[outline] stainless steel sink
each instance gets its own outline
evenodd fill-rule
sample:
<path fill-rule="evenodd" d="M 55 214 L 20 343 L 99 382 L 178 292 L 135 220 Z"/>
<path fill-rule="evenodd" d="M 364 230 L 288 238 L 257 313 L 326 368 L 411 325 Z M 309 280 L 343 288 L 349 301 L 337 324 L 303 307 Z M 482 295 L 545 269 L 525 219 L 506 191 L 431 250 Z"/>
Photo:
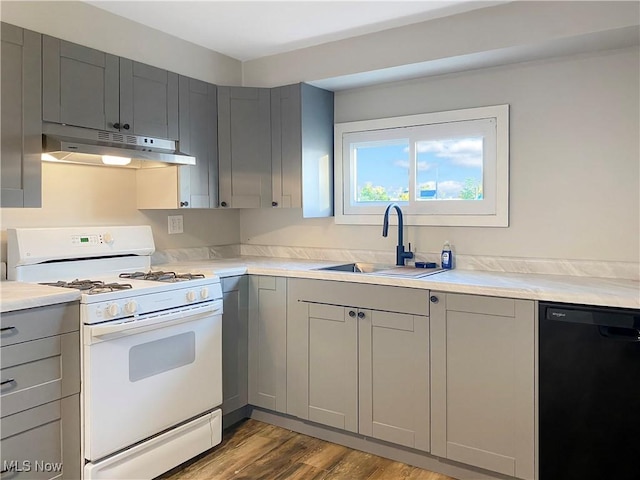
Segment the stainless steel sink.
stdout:
<path fill-rule="evenodd" d="M 444 270 L 440 268 L 416 268 L 413 266 L 400 266 L 358 262 L 318 268 L 318 270 L 343 272 L 367 274 L 371 274 L 409 278 L 419 278 L 435 274 Z"/>

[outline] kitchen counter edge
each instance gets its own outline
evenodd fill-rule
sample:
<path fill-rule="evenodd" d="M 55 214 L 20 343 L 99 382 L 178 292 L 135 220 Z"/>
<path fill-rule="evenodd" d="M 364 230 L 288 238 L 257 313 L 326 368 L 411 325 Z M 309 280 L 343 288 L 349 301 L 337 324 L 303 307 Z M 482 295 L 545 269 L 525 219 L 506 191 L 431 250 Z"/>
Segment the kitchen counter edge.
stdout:
<path fill-rule="evenodd" d="M 247 274 L 338 281 L 424 289 L 443 292 L 557 302 L 588 305 L 640 309 L 640 282 L 632 280 L 559 275 L 494 272 L 470 270 L 451 270 L 420 278 L 402 278 L 379 275 L 318 270 L 316 269 L 345 262 L 336 261 L 322 261 L 259 257 L 239 257 L 231 259 L 192 260 L 159 265 L 153 265 L 154 269 L 180 270 L 189 271 L 211 269 L 201 273 L 213 273 L 221 277 L 226 277 Z"/>
<path fill-rule="evenodd" d="M 29 283 L 10 281 L 2 281 L 0 284 L 0 313 L 7 313 L 12 311 L 21 310 L 62 303 L 77 301 L 80 299 L 80 292 L 76 290 L 66 289 Z"/>

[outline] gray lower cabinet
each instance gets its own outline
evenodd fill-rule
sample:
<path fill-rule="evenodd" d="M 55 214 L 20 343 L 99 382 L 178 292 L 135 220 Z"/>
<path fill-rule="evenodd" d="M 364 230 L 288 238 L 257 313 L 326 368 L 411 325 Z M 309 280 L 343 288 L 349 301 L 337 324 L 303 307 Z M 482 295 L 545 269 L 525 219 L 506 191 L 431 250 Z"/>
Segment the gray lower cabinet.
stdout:
<path fill-rule="evenodd" d="M 42 121 L 108 131 L 115 131 L 159 138 L 178 139 L 178 75 L 159 68 L 147 65 L 56 38 L 44 35 L 42 42 L 42 76 L 43 80 L 42 99 Z"/>
<path fill-rule="evenodd" d="M 196 165 L 164 168 L 154 168 L 140 169 L 136 171 L 137 185 L 137 209 L 214 208 L 218 206 L 218 153 L 217 130 L 217 97 L 216 86 L 191 78 L 179 76 L 179 148 L 181 152 L 196 157 Z"/>
<path fill-rule="evenodd" d="M 424 290 L 290 278 L 288 294 L 287 355 L 287 413 L 305 419 L 425 451 L 429 450 L 429 316 L 428 292 Z"/>
<path fill-rule="evenodd" d="M 2 478 L 21 479 L 79 479 L 81 469 L 80 446 L 80 361 L 79 306 L 76 302 L 3 313 L 1 320 L 0 342 L 1 384 L 0 399 L 2 403 L 0 439 Z"/>
<path fill-rule="evenodd" d="M 324 217 L 333 215 L 333 138 L 334 116 L 334 93 L 303 83 L 271 88 L 272 206 L 280 208 L 302 208 L 304 217 Z"/>
<path fill-rule="evenodd" d="M 359 323 L 359 424 L 358 433 L 371 437 L 423 451 L 430 451 L 430 407 L 429 378 L 430 374 L 429 341 L 429 317 L 390 312 L 358 309 L 358 315 L 362 314 Z"/>
<path fill-rule="evenodd" d="M 534 301 L 432 292 L 431 315 L 431 356 L 432 362 L 431 393 L 432 453 L 436 455 L 503 474 L 525 479 L 534 479 L 535 425 L 535 308 Z"/>
<path fill-rule="evenodd" d="M 42 150 L 41 99 L 41 35 L 6 23 L 0 23 L 1 45 L 0 59 L 1 63 L 1 105 L 0 157 L 1 183 L 0 207 L 41 207 L 42 200 L 41 191 L 41 154 Z"/>
<path fill-rule="evenodd" d="M 219 161 L 219 198 L 221 207 L 242 208 L 251 208 L 270 207 L 272 203 L 271 162 L 270 88 L 232 87 L 218 87 L 218 139 Z"/>
<path fill-rule="evenodd" d="M 251 276 L 249 280 L 249 350 L 248 354 L 249 366 L 249 403 L 253 405 L 283 413 L 287 413 L 287 279 L 282 277 L 262 276 Z"/>
<path fill-rule="evenodd" d="M 243 407 L 248 404 L 248 276 L 235 276 L 221 279 L 223 294 L 222 344 L 223 392 L 223 399 L 222 410 L 225 415 Z"/>

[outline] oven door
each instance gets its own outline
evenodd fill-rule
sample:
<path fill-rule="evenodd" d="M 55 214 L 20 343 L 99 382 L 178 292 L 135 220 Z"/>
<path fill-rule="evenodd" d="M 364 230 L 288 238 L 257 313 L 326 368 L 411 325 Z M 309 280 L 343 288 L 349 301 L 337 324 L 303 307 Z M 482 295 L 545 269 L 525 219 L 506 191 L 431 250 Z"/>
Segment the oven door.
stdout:
<path fill-rule="evenodd" d="M 95 461 L 166 430 L 222 404 L 221 330 L 222 300 L 217 300 L 181 309 L 175 309 L 139 317 L 134 321 L 111 324 L 85 325 L 83 330 L 84 356 L 84 431 L 85 459 Z"/>

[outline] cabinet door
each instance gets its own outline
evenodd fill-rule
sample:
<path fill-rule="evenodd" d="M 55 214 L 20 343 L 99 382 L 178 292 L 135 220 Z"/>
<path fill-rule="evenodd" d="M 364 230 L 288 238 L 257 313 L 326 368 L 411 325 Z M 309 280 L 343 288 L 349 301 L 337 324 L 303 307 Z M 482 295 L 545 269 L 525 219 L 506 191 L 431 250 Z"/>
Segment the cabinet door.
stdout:
<path fill-rule="evenodd" d="M 534 301 L 529 301 L 432 292 L 431 310 L 431 341 L 432 367 L 431 388 L 432 454 L 519 478 L 534 479 L 534 443 L 535 328 Z"/>
<path fill-rule="evenodd" d="M 333 93 L 307 84 L 295 84 L 271 89 L 272 166 L 273 207 L 303 208 L 303 217 L 324 217 L 333 215 L 333 124 L 334 110 Z"/>
<path fill-rule="evenodd" d="M 287 316 L 286 293 L 287 287 L 286 278 L 262 276 L 251 276 L 250 280 L 249 295 L 249 404 L 280 412 L 286 412 L 286 361 L 286 336 Z"/>
<path fill-rule="evenodd" d="M 182 152 L 196 157 L 196 166 L 181 166 L 179 171 L 180 193 L 180 206 L 194 208 L 217 208 L 218 172 L 217 129 L 217 97 L 216 86 L 201 81 L 180 76 L 179 83 L 180 94 L 179 99 L 179 138 L 179 148 Z"/>
<path fill-rule="evenodd" d="M 302 208 L 302 139 L 301 96 L 300 84 L 294 84 L 271 89 L 271 104 L 272 190 L 273 206 L 281 208 Z"/>
<path fill-rule="evenodd" d="M 220 196 L 220 206 L 238 208 L 255 208 L 271 206 L 271 149 L 270 116 L 270 90 L 263 88 L 229 87 L 218 87 L 218 124 Z"/>
<path fill-rule="evenodd" d="M 42 72 L 43 77 L 42 104 L 42 119 L 46 121 L 102 130 L 117 131 L 113 124 L 119 122 L 119 68 L 118 57 L 86 47 L 48 36 L 43 36 L 42 47 L 43 51 Z"/>
<path fill-rule="evenodd" d="M 41 155 L 42 151 L 41 100 L 41 35 L 2 22 L 1 31 L 1 105 L 0 158 L 1 184 L 0 207 L 41 207 Z"/>
<path fill-rule="evenodd" d="M 248 299 L 248 283 L 246 275 L 239 277 L 222 278 L 223 298 L 222 336 L 223 397 L 222 411 L 225 415 L 248 404 L 248 313 L 247 309 Z"/>
<path fill-rule="evenodd" d="M 288 364 L 288 413 L 311 421 L 354 432 L 358 432 L 358 334 L 357 309 L 345 307 L 292 300 L 289 304 L 289 312 L 287 340 L 288 351 L 293 355 Z"/>
<path fill-rule="evenodd" d="M 359 433 L 393 443 L 429 452 L 430 443 L 429 418 L 429 379 L 430 375 L 429 344 L 429 317 L 360 309 L 358 313 L 359 323 Z"/>
<path fill-rule="evenodd" d="M 121 128 L 136 135 L 164 138 L 178 140 L 178 82 L 178 74 L 120 57 L 120 120 Z"/>

